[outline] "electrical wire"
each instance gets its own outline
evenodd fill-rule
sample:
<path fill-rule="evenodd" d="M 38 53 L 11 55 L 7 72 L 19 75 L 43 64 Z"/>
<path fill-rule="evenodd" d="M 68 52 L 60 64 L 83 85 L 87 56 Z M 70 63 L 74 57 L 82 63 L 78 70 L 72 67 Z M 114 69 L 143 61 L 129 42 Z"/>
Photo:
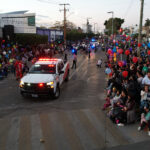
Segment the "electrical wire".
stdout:
<path fill-rule="evenodd" d="M 51 0 L 36 0 L 43 3 L 47 3 L 55 5 L 59 5 L 59 2 L 58 2 Z"/>
<path fill-rule="evenodd" d="M 127 9 L 124 16 L 125 16 L 126 19 L 128 15 L 135 1 L 136 0 L 131 0 Z"/>

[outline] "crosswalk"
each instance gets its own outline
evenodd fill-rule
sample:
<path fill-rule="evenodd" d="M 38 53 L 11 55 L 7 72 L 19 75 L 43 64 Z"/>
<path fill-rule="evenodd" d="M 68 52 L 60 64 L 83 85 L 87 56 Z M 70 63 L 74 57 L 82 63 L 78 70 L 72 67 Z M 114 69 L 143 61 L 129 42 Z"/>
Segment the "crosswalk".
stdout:
<path fill-rule="evenodd" d="M 102 112 L 98 109 L 84 109 L 80 110 L 73 110 L 69 111 L 61 110 L 43 114 L 36 114 L 29 116 L 24 116 L 16 117 L 5 119 L 0 119 L 0 150 L 94 150 L 104 148 L 105 146 L 110 147 L 120 145 L 128 144 L 129 142 L 116 128 L 114 125 L 109 124 L 109 121 L 105 117 Z"/>

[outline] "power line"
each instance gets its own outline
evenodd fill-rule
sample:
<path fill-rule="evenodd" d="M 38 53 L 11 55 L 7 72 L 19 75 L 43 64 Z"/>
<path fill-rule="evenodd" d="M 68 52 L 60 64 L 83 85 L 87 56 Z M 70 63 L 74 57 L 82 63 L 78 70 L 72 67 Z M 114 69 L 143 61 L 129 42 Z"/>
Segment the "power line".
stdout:
<path fill-rule="evenodd" d="M 130 11 L 128 10 L 131 10 L 132 7 L 135 1 L 136 0 L 131 0 L 127 9 L 124 15 L 125 17 L 126 18 Z"/>

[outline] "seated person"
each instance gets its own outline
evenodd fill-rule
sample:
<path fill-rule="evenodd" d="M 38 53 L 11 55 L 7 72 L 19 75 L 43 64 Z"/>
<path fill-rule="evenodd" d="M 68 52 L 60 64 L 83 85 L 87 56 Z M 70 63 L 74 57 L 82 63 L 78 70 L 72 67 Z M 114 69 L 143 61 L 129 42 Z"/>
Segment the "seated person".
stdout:
<path fill-rule="evenodd" d="M 110 100 L 111 106 L 114 107 L 114 106 L 118 101 L 120 98 L 121 97 L 120 92 L 118 89 L 117 92 L 115 96 L 111 99 Z"/>
<path fill-rule="evenodd" d="M 102 109 L 104 110 L 110 106 L 111 105 L 110 100 L 111 99 L 112 99 L 116 96 L 117 92 L 117 90 L 114 86 L 112 89 L 112 93 L 111 90 L 108 94 L 107 92 L 107 96 L 105 100 L 106 100 L 106 103 L 104 105 Z"/>
<path fill-rule="evenodd" d="M 128 124 L 133 123 L 134 123 L 136 118 L 135 117 L 135 101 L 131 95 L 128 95 L 128 98 L 126 102 L 125 106 L 123 110 L 124 110 L 125 113 L 126 111 L 127 118 L 127 122 Z"/>
<path fill-rule="evenodd" d="M 146 113 L 146 116 L 143 112 L 141 115 L 141 123 L 139 127 L 138 126 L 138 131 L 139 131 L 143 130 L 147 125 L 149 130 L 148 129 L 148 134 L 150 137 L 150 111 L 149 106 L 146 107 L 144 107 L 144 109 Z"/>
<path fill-rule="evenodd" d="M 125 123 L 126 123 L 126 112 L 123 110 L 124 106 L 125 105 L 123 105 L 121 100 L 118 100 L 118 101 L 115 106 L 115 107 L 110 110 L 108 114 L 108 115 L 113 122 L 119 125 Z"/>
<path fill-rule="evenodd" d="M 122 90 L 120 99 L 123 105 L 124 103 L 124 106 L 127 100 L 127 94 L 125 90 Z"/>
<path fill-rule="evenodd" d="M 149 88 L 146 84 L 144 87 L 144 90 L 141 91 L 141 102 L 140 107 L 141 111 L 143 111 L 145 106 L 147 106 L 148 105 L 150 100 L 150 95 Z"/>

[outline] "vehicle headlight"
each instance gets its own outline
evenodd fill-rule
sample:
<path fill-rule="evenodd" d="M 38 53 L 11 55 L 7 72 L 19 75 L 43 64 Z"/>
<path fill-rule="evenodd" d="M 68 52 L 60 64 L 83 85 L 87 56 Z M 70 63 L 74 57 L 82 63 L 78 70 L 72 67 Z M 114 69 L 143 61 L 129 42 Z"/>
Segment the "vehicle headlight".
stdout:
<path fill-rule="evenodd" d="M 23 87 L 24 85 L 24 83 L 21 79 L 20 83 L 20 87 Z"/>
<path fill-rule="evenodd" d="M 54 83 L 55 82 L 50 82 L 46 84 L 50 86 L 53 85 Z"/>

